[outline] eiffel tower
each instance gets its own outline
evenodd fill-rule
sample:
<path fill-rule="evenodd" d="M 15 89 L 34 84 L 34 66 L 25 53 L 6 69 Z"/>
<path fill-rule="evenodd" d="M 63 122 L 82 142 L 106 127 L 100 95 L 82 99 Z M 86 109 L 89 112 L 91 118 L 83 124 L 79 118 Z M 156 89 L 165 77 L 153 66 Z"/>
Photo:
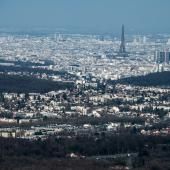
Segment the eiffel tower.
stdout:
<path fill-rule="evenodd" d="M 128 55 L 126 51 L 125 45 L 125 41 L 124 30 L 124 25 L 122 25 L 122 29 L 121 38 L 121 42 L 119 52 L 119 56 L 122 57 L 127 57 Z"/>

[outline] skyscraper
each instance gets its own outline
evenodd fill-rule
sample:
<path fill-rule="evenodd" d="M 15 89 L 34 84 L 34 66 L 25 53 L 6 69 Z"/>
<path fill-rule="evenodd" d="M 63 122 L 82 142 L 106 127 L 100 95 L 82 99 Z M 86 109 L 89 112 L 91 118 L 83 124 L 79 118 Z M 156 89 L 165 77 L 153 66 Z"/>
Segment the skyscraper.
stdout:
<path fill-rule="evenodd" d="M 158 64 L 170 64 L 170 51 L 166 50 L 162 51 L 156 51 L 155 54 L 154 59 L 155 57 L 155 62 Z"/>
<path fill-rule="evenodd" d="M 119 52 L 119 56 L 123 57 L 127 57 L 128 55 L 126 51 L 125 44 L 125 37 L 124 33 L 125 35 L 124 31 L 125 33 L 124 29 L 124 25 L 122 25 L 121 39 L 121 42 Z"/>

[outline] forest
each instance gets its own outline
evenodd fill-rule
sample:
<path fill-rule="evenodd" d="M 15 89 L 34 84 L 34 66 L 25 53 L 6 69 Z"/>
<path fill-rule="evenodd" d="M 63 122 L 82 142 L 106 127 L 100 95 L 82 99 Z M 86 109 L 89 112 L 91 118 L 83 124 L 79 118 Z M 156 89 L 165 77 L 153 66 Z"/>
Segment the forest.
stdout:
<path fill-rule="evenodd" d="M 110 166 L 121 165 L 126 165 L 126 162 L 118 160 L 106 161 L 100 160 L 97 164 L 95 160 L 90 159 L 90 156 L 99 155 L 111 155 L 125 153 L 138 153 L 138 157 L 132 162 L 133 169 L 137 168 L 143 170 L 143 169 L 154 170 L 164 169 L 168 170 L 169 165 L 170 151 L 170 146 L 169 145 L 170 141 L 170 137 L 166 136 L 148 136 L 134 135 L 122 134 L 120 135 L 104 136 L 93 138 L 94 137 L 79 136 L 72 138 L 61 138 L 53 136 L 50 136 L 47 140 L 43 141 L 39 140 L 35 141 L 25 140 L 24 139 L 0 138 L 0 163 L 1 169 L 5 168 L 12 169 L 34 169 L 38 168 L 53 169 L 64 169 L 64 168 L 84 170 L 91 169 L 109 169 Z M 67 156 L 71 153 L 74 153 L 80 157 L 72 160 Z M 165 161 L 163 165 L 159 162 L 161 158 L 163 162 Z"/>
<path fill-rule="evenodd" d="M 69 89 L 73 87 L 74 85 L 73 83 L 63 82 L 54 82 L 54 81 L 38 79 L 30 76 L 9 75 L 5 74 L 0 74 L 0 92 L 4 92 L 21 93 L 46 93 L 46 92 L 64 89 Z"/>
<path fill-rule="evenodd" d="M 140 86 L 170 86 L 170 71 L 166 71 L 164 72 L 159 72 L 153 73 L 143 76 L 132 77 L 120 79 L 116 81 L 112 81 L 113 84 L 113 82 L 115 83 L 128 84 Z"/>
<path fill-rule="evenodd" d="M 68 74 L 67 72 L 63 71 L 57 71 L 49 70 L 41 68 L 33 68 L 29 66 L 31 65 L 23 64 L 20 66 L 21 65 L 15 66 L 10 66 L 0 65 L 0 72 L 6 73 L 9 72 L 23 72 L 34 73 L 34 74 L 38 73 L 42 74 L 43 73 L 48 74 L 63 75 Z"/>

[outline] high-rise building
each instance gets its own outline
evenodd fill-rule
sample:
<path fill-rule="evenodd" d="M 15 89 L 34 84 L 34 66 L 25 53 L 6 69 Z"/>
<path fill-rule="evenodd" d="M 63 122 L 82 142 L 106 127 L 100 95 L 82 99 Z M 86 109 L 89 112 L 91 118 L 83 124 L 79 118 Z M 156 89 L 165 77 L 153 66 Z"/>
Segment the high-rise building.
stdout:
<path fill-rule="evenodd" d="M 158 64 L 170 64 L 170 52 L 168 51 L 156 51 L 155 54 L 155 62 Z"/>
<path fill-rule="evenodd" d="M 121 42 L 119 52 L 119 56 L 123 57 L 127 57 L 128 55 L 126 51 L 125 44 L 125 34 L 124 25 L 122 25 L 121 39 Z"/>

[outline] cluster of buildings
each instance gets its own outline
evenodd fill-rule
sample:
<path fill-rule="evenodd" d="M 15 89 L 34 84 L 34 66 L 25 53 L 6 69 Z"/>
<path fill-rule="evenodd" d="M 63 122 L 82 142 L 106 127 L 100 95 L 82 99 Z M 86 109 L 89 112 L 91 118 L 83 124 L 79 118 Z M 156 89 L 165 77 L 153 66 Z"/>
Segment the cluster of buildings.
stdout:
<path fill-rule="evenodd" d="M 59 34 L 42 36 L 16 35 L 0 35 L 0 57 L 4 61 L 0 60 L 0 65 L 9 65 L 13 66 L 17 65 L 19 60 L 25 63 L 32 63 L 32 67 L 44 68 L 45 69 L 59 71 L 66 71 L 71 74 L 81 77 L 90 75 L 102 79 L 118 79 L 124 77 L 143 75 L 153 72 L 162 71 L 162 70 L 166 71 L 170 70 L 169 62 L 170 54 L 169 50 L 170 46 L 169 41 L 169 35 L 161 35 L 154 37 L 150 35 L 142 36 L 138 35 L 130 36 L 126 36 L 126 40 L 125 42 L 124 27 L 123 25 L 121 39 L 116 37 L 114 38 L 110 35 L 101 37 L 97 35 L 81 35 L 77 34 L 73 35 L 66 34 L 62 35 Z"/>
<path fill-rule="evenodd" d="M 170 64 L 170 51 L 169 50 L 166 50 L 162 51 L 156 51 L 155 54 L 155 60 L 157 64 Z"/>
<path fill-rule="evenodd" d="M 106 134 L 111 132 L 114 133 L 119 133 L 121 127 L 125 129 L 131 129 L 136 128 L 138 133 L 147 134 L 150 132 L 145 131 L 145 129 L 154 127 L 153 125 L 168 121 L 170 118 L 170 89 L 166 88 L 142 87 L 118 84 L 115 86 L 110 84 L 103 92 L 103 88 L 85 87 L 77 85 L 73 90 L 65 90 L 53 91 L 45 94 L 35 93 L 22 94 L 12 93 L 1 93 L 0 110 L 0 123 L 6 125 L 12 125 L 16 127 L 15 131 L 6 132 L 6 134 L 2 128 L 3 135 L 14 135 L 13 133 L 18 134 L 16 129 L 21 125 L 29 125 L 27 130 L 20 129 L 21 135 L 17 137 L 34 138 L 39 137 L 37 132 L 41 132 L 39 136 L 45 135 L 44 138 L 51 134 L 55 134 L 60 131 L 55 131 L 58 129 L 65 132 L 70 135 L 70 133 L 74 135 L 77 134 L 93 134 L 97 132 L 100 133 L 105 132 Z M 82 124 L 78 126 L 72 124 L 58 125 L 50 125 L 51 120 L 58 122 L 57 120 L 64 119 L 70 119 L 78 117 L 83 120 L 85 118 L 91 118 L 101 122 L 107 118 L 107 122 L 99 123 L 101 125 L 99 126 L 85 122 L 89 125 Z M 31 129 L 32 126 L 40 124 L 42 126 L 35 127 Z M 49 132 L 47 126 L 52 130 Z M 153 130 L 158 131 L 158 128 Z"/>
<path fill-rule="evenodd" d="M 89 134 L 105 132 L 106 133 L 119 133 L 120 128 L 128 129 L 132 129 L 136 128 L 136 133 L 140 133 L 144 135 L 161 134 L 169 134 L 169 128 L 160 130 L 156 129 L 147 131 L 146 128 L 150 128 L 155 124 L 159 124 L 160 122 L 169 120 L 170 116 L 170 89 L 158 87 L 142 87 L 118 84 L 115 85 L 107 84 L 107 80 L 115 80 L 127 77 L 142 75 L 160 71 L 170 71 L 170 53 L 168 50 L 161 52 L 162 47 L 168 49 L 170 46 L 168 35 L 155 37 L 150 35 L 144 36 L 127 36 L 126 47 L 125 46 L 124 26 L 122 26 L 122 32 L 121 41 L 117 38 L 112 39 L 111 35 L 101 39 L 99 36 L 83 35 L 54 35 L 42 36 L 0 35 L 0 67 L 24 67 L 34 69 L 44 69 L 44 73 L 32 73 L 25 71 L 11 71 L 2 74 L 36 76 L 37 78 L 46 79 L 53 81 L 72 81 L 75 85 L 73 89 L 53 91 L 46 93 L 0 93 L 0 124 L 14 124 L 14 129 L 0 129 L 0 136 L 7 137 L 35 138 L 40 137 L 45 138 L 49 135 L 53 135 L 66 132 L 68 134 Z M 91 125 L 92 124 L 78 126 L 66 124 L 64 125 L 52 125 L 48 124 L 39 126 L 31 127 L 27 129 L 18 129 L 20 124 L 38 124 L 50 119 L 59 119 L 77 117 L 91 117 L 99 120 L 108 116 L 111 117 L 110 121 L 99 126 Z M 55 71 L 64 71 L 68 75 L 56 75 Z"/>

